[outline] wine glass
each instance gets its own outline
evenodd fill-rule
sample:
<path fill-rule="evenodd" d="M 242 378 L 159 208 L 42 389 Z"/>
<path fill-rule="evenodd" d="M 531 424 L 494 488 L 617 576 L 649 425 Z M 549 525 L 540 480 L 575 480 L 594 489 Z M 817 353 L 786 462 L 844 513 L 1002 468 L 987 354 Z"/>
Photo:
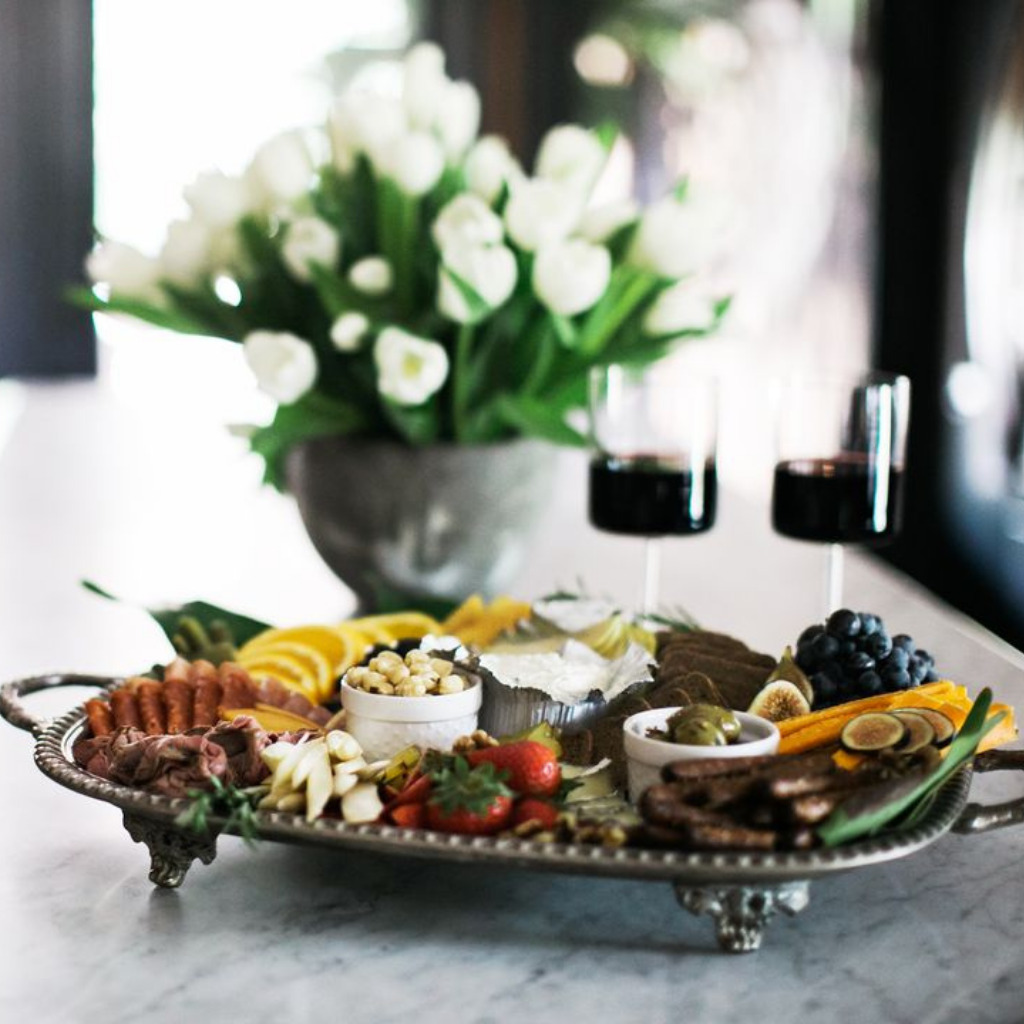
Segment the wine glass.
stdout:
<path fill-rule="evenodd" d="M 709 530 L 715 521 L 717 492 L 716 459 L 717 425 L 717 381 L 707 376 L 670 377 L 663 366 L 655 365 L 643 368 L 612 365 L 591 370 L 589 404 L 592 454 L 589 477 L 589 521 L 600 531 L 646 537 L 641 610 L 646 616 L 655 612 L 658 600 L 660 567 L 660 537 L 689 535 Z"/>
<path fill-rule="evenodd" d="M 872 371 L 868 374 L 794 378 L 783 384 L 779 397 L 777 453 L 772 496 L 772 524 L 775 531 L 787 537 L 828 544 L 825 586 L 826 615 L 842 606 L 844 543 L 879 544 L 892 540 L 901 528 L 906 441 L 909 418 L 910 381 L 903 376 Z"/>

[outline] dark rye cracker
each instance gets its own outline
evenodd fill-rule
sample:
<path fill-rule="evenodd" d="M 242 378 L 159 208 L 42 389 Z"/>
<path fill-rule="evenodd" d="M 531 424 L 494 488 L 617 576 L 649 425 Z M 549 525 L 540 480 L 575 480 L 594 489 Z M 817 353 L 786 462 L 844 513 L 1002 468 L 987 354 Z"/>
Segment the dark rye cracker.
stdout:
<path fill-rule="evenodd" d="M 712 681 L 726 706 L 736 710 L 746 710 L 764 684 L 771 671 L 771 667 L 761 667 L 696 652 L 677 650 L 669 652 L 659 666 L 656 676 L 656 682 L 681 681 L 694 672 L 702 674 Z"/>

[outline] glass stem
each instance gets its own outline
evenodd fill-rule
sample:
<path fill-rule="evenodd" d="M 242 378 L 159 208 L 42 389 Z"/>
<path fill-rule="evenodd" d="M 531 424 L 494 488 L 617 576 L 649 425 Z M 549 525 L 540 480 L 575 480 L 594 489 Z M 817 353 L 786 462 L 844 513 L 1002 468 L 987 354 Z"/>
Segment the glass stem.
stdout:
<path fill-rule="evenodd" d="M 825 585 L 826 617 L 842 606 L 844 561 L 844 555 L 843 544 L 833 543 L 828 545 Z"/>
<path fill-rule="evenodd" d="M 660 538 L 648 536 L 645 540 L 645 550 L 643 584 L 642 611 L 644 615 L 654 614 L 657 610 L 660 587 Z"/>

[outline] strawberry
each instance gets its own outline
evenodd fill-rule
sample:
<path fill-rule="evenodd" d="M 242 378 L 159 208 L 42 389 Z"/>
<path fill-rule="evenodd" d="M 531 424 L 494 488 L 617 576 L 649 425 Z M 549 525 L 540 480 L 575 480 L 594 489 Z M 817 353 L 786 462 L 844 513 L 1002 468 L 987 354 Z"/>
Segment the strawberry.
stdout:
<path fill-rule="evenodd" d="M 558 807 L 549 800 L 533 797 L 523 797 L 516 802 L 513 810 L 512 825 L 519 825 L 534 821 L 544 829 L 553 829 L 557 823 L 558 817 L 560 812 Z"/>
<path fill-rule="evenodd" d="M 439 831 L 475 835 L 490 835 L 506 827 L 511 817 L 514 795 L 500 780 L 493 765 L 485 764 L 472 768 L 464 757 L 456 756 L 449 765 L 443 766 L 432 774 L 433 788 L 426 806 L 426 822 L 428 827 Z"/>
<path fill-rule="evenodd" d="M 523 796 L 551 797 L 558 791 L 561 781 L 561 770 L 555 754 L 545 745 L 533 740 L 523 740 L 470 752 L 467 756 L 470 765 L 475 766 L 487 763 L 494 765 L 497 770 L 504 773 L 504 780 L 511 789 Z"/>

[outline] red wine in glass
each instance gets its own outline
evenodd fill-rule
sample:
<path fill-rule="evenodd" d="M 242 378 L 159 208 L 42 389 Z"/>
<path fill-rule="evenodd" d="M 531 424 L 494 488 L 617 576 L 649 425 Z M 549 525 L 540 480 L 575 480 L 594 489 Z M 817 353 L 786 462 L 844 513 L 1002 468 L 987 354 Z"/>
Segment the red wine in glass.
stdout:
<path fill-rule="evenodd" d="M 782 461 L 775 468 L 772 502 L 772 526 L 779 534 L 797 539 L 833 543 L 880 543 L 893 539 L 901 527 L 903 479 L 903 471 L 887 467 L 881 472 L 864 454 L 844 453 L 831 458 L 813 458 Z"/>
<path fill-rule="evenodd" d="M 717 478 L 715 464 L 711 461 L 698 471 L 659 456 L 641 454 L 617 456 L 599 454 L 591 461 L 589 487 L 589 520 L 596 528 L 608 532 L 652 537 L 672 535 L 687 535 L 706 531 L 714 524 L 717 498 Z"/>

